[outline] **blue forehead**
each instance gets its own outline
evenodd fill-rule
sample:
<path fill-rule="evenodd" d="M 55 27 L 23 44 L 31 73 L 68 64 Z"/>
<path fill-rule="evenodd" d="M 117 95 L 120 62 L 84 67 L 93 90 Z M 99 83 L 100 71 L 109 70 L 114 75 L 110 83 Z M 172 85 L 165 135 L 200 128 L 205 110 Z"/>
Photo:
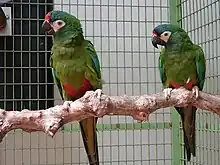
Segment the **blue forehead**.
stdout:
<path fill-rule="evenodd" d="M 170 24 L 162 24 L 157 26 L 156 26 L 153 31 L 157 33 L 159 35 L 161 35 L 163 32 L 168 31 L 173 32 L 171 33 L 178 31 L 182 31 L 182 30 L 179 26 Z"/>

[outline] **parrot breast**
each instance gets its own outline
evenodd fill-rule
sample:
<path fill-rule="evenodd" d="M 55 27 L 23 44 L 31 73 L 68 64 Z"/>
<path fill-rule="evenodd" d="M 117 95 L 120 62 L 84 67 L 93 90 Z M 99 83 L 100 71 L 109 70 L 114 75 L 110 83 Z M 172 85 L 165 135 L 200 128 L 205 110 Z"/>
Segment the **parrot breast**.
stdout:
<path fill-rule="evenodd" d="M 85 79 L 83 80 L 83 84 L 81 88 L 77 89 L 73 88 L 73 85 L 71 84 L 65 83 L 67 84 L 63 84 L 63 87 L 65 91 L 69 96 L 74 97 L 78 96 L 79 95 L 84 95 L 86 91 L 90 90 L 92 89 L 92 85 L 90 84 L 89 80 Z"/>

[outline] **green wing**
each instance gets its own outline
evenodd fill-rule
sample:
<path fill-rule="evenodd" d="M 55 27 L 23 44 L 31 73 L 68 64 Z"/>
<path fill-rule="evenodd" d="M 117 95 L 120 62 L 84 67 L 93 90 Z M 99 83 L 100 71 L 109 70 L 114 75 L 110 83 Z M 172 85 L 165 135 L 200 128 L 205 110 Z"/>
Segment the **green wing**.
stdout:
<path fill-rule="evenodd" d="M 200 90 L 202 90 L 204 85 L 205 79 L 206 67 L 206 63 L 204 53 L 201 47 L 197 45 L 195 45 L 196 47 L 196 65 L 198 77 L 199 82 L 198 86 Z"/>
<path fill-rule="evenodd" d="M 98 57 L 94 48 L 94 46 L 91 42 L 87 40 L 88 42 L 87 51 L 88 49 L 91 58 L 93 62 L 93 65 L 92 66 L 96 73 L 99 79 L 100 77 L 101 79 L 100 65 Z"/>
<path fill-rule="evenodd" d="M 50 62 L 52 73 L 52 74 L 54 81 L 58 88 L 60 95 L 63 101 L 64 99 L 63 94 L 63 90 L 61 85 L 60 80 L 56 75 L 56 71 L 54 67 L 53 69 L 53 63 L 52 58 L 50 58 Z"/>
<path fill-rule="evenodd" d="M 87 65 L 91 72 L 92 70 L 93 74 L 95 72 L 97 76 L 94 77 L 98 77 L 94 80 L 94 78 L 92 82 L 91 80 L 92 85 L 95 87 L 102 88 L 102 83 L 101 76 L 100 65 L 98 57 L 93 44 L 88 40 L 85 40 L 86 44 L 85 43 L 86 47 L 86 51 L 87 50 L 92 61 L 92 66 L 88 65 Z"/>
<path fill-rule="evenodd" d="M 162 49 L 159 57 L 159 72 L 161 81 L 164 87 L 166 86 L 166 77 L 164 67 L 164 53 L 165 49 Z"/>

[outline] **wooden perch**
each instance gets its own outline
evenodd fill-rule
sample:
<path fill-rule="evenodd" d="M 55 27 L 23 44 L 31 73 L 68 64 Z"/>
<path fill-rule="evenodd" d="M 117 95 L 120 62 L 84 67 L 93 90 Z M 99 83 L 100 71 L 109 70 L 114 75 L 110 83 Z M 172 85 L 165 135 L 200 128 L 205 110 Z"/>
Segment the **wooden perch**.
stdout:
<path fill-rule="evenodd" d="M 204 92 L 199 92 L 199 96 L 198 100 L 193 93 L 183 88 L 172 90 L 170 99 L 166 100 L 163 92 L 155 94 L 150 95 L 136 96 L 109 96 L 101 94 L 101 90 L 92 91 L 88 91 L 83 97 L 73 102 L 69 101 L 65 101 L 63 105 L 58 105 L 54 107 L 44 110 L 33 111 L 29 110 L 15 111 L 7 111 L 0 109 L 0 142 L 3 138 L 9 131 L 16 129 L 22 129 L 27 132 L 42 131 L 53 137 L 60 127 L 64 126 L 63 125 L 72 121 L 79 121 L 88 117 L 92 116 L 96 116 L 100 118 L 106 115 L 122 115 L 131 116 L 135 119 L 140 121 L 144 121 L 148 120 L 149 115 L 158 109 L 168 107 L 174 106 L 181 107 L 189 105 L 192 105 L 200 109 L 207 110 L 216 114 L 220 115 L 220 96 L 214 95 L 209 94 Z"/>

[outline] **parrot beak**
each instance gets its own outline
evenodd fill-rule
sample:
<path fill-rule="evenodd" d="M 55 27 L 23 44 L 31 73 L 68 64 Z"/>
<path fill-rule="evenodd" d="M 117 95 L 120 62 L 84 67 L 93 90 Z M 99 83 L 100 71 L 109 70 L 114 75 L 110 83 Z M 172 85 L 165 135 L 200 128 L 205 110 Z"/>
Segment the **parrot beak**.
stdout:
<path fill-rule="evenodd" d="M 51 35 L 55 34 L 55 32 L 52 27 L 50 23 L 46 20 L 45 20 L 42 25 L 42 27 L 46 33 L 47 32 L 49 34 L 53 34 Z"/>
<path fill-rule="evenodd" d="M 158 49 L 158 46 L 157 45 L 165 46 L 166 44 L 166 42 L 162 40 L 157 36 L 153 36 L 152 41 L 152 45 L 156 48 Z"/>

